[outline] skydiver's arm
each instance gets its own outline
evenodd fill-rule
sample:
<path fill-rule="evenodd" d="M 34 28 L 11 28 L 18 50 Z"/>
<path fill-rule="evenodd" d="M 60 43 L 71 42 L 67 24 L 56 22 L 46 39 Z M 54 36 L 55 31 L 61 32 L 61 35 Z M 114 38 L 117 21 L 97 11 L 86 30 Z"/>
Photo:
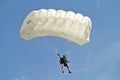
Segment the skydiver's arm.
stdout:
<path fill-rule="evenodd" d="M 69 63 L 71 61 L 67 59 L 67 63 Z M 66 57 L 68 57 L 68 53 L 67 52 Z"/>
<path fill-rule="evenodd" d="M 58 51 L 58 50 L 55 50 L 55 52 L 60 59 L 60 55 Z"/>
<path fill-rule="evenodd" d="M 58 57 L 61 58 L 59 53 L 57 53 Z"/>
<path fill-rule="evenodd" d="M 67 61 L 68 64 L 70 61 Z"/>

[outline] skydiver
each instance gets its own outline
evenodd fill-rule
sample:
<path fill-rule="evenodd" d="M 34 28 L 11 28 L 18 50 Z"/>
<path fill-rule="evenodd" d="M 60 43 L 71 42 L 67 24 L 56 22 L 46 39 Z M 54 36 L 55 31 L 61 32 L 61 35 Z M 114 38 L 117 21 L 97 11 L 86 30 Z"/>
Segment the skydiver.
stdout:
<path fill-rule="evenodd" d="M 61 65 L 61 69 L 63 74 L 64 72 L 64 65 L 66 67 L 69 73 L 71 73 L 70 68 L 67 63 L 71 62 L 67 60 L 67 55 L 63 55 L 63 56 L 62 58 L 58 52 L 57 54 L 60 59 L 59 60 L 59 61 Z"/>

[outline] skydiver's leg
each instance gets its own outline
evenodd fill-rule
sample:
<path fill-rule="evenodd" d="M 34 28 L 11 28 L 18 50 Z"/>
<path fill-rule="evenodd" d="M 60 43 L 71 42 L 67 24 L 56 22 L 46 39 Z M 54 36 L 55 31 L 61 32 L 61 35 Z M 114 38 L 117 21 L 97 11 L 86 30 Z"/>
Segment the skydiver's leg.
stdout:
<path fill-rule="evenodd" d="M 61 69 L 63 74 L 64 72 L 64 64 L 60 64 L 62 65 Z"/>
<path fill-rule="evenodd" d="M 69 73 L 71 73 L 70 68 L 68 65 L 66 66 Z"/>

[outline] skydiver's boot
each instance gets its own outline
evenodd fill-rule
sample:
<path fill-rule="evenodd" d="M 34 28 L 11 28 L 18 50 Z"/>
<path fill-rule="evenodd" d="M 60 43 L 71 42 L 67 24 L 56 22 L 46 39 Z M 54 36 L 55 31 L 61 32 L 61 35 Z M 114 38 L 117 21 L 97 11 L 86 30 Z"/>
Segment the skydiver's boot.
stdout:
<path fill-rule="evenodd" d="M 72 73 L 70 70 L 69 73 Z"/>
<path fill-rule="evenodd" d="M 64 71 L 61 72 L 64 73 Z"/>

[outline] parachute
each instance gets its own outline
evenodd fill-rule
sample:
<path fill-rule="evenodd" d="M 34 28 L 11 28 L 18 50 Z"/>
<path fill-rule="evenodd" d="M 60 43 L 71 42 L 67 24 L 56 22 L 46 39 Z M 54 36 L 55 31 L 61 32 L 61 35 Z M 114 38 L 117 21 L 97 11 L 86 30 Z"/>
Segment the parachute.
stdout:
<path fill-rule="evenodd" d="M 67 40 L 75 43 L 79 45 L 83 45 L 89 42 L 90 40 L 90 34 L 92 26 L 92 23 L 90 18 L 79 13 L 76 13 L 72 11 L 57 10 L 53 9 L 42 9 L 38 10 L 35 10 L 29 13 L 25 19 L 20 30 L 20 35 L 23 39 L 28 40 L 30 40 L 34 38 L 45 36 L 53 36 L 63 38 Z"/>

